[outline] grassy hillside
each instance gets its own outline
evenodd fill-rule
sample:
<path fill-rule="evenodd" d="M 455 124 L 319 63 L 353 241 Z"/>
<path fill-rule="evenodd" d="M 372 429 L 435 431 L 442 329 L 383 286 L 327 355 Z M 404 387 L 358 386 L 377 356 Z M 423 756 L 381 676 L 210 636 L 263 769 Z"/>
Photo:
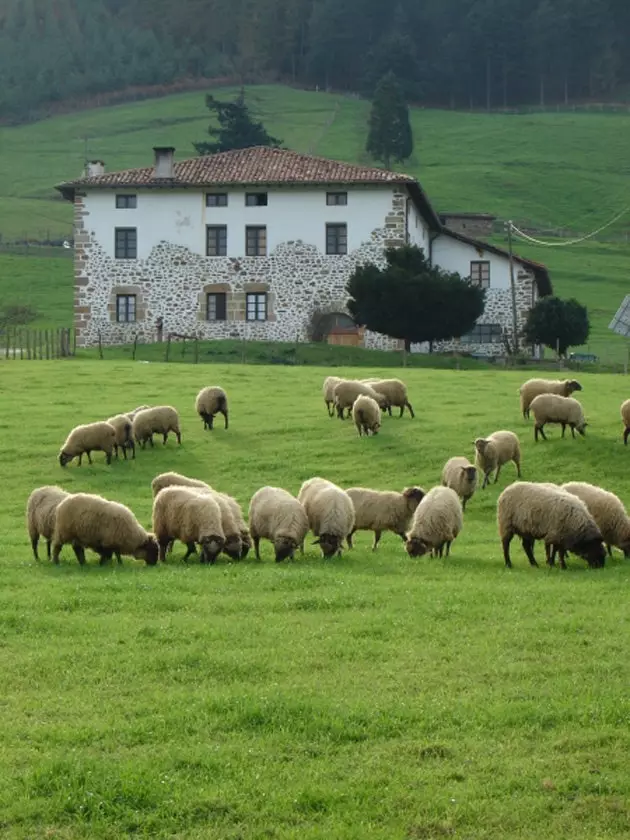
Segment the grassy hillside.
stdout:
<path fill-rule="evenodd" d="M 304 557 L 276 565 L 269 543 L 262 543 L 262 559 L 230 563 L 222 556 L 213 568 L 182 562 L 184 547 L 178 543 L 167 564 L 152 568 L 126 557 L 123 566 L 99 567 L 94 553 L 82 569 L 66 545 L 59 567 L 33 560 L 24 524 L 25 499 L 35 486 L 57 483 L 70 491 L 93 491 L 128 504 L 146 527 L 151 522 L 151 478 L 168 469 L 199 477 L 236 496 L 245 509 L 254 490 L 269 482 L 297 492 L 303 479 L 319 473 L 345 486 L 364 484 L 387 489 L 436 484 L 447 456 L 471 451 L 471 438 L 507 424 L 522 436 L 524 478 L 535 480 L 589 478 L 628 498 L 630 484 L 617 409 L 626 393 L 622 377 L 584 375 L 582 398 L 592 428 L 575 441 L 550 428 L 548 442 L 534 445 L 531 425 L 520 418 L 516 393 L 520 373 L 409 371 L 407 376 L 417 418 L 385 418 L 379 436 L 359 439 L 351 423 L 327 418 L 320 394 L 324 370 L 214 366 L 205 380 L 224 384 L 231 401 L 230 429 L 205 432 L 193 408 L 200 368 L 82 361 L 6 364 L 2 388 L 19 397 L 4 418 L 4 471 L 12 480 L 0 483 L 0 643 L 3 663 L 0 822 L 6 840 L 40 837 L 99 840 L 136 836 L 190 840 L 358 840 L 500 840 L 625 839 L 630 835 L 628 755 L 630 740 L 628 592 L 630 565 L 619 552 L 597 572 L 570 555 L 568 571 L 530 568 L 517 539 L 512 546 L 513 570 L 506 572 L 496 531 L 495 506 L 500 491 L 516 476 L 513 464 L 505 466 L 498 483 L 472 497 L 450 559 L 408 558 L 398 537 L 385 533 L 376 552 L 371 551 L 371 534 L 361 532 L 342 557 L 324 561 L 309 536 Z M 180 410 L 184 444 L 169 442 L 107 467 L 100 452 L 92 465 L 60 467 L 56 455 L 69 428 L 142 403 L 169 402 Z"/>

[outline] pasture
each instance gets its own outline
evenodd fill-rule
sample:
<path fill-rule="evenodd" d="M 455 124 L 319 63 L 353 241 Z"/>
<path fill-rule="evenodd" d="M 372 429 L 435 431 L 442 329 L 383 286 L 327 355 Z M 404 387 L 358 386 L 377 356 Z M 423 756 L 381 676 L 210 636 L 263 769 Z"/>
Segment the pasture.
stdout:
<path fill-rule="evenodd" d="M 297 493 L 303 479 L 320 474 L 341 484 L 396 489 L 415 483 L 427 488 L 438 482 L 444 461 L 453 454 L 471 454 L 473 437 L 507 427 L 521 436 L 524 479 L 561 481 L 577 478 L 599 483 L 629 499 L 630 482 L 618 408 L 628 393 L 624 377 L 581 375 L 588 437 L 561 440 L 558 427 L 549 429 L 549 442 L 534 445 L 532 426 L 519 416 L 517 389 L 524 374 L 489 371 L 405 371 L 417 419 L 384 418 L 381 435 L 360 439 L 350 421 L 327 418 L 320 390 L 327 369 L 171 365 L 75 360 L 2 365 L 4 480 L 0 485 L 0 644 L 3 680 L 0 750 L 0 824 L 3 838 L 218 838 L 321 838 L 399 840 L 442 838 L 626 838 L 630 832 L 628 758 L 630 739 L 628 588 L 630 565 L 619 553 L 599 572 L 570 555 L 568 571 L 530 568 L 517 540 L 513 547 L 514 570 L 504 570 L 495 521 L 496 496 L 514 477 L 513 465 L 504 466 L 499 484 L 475 495 L 467 507 L 463 530 L 447 559 L 408 558 L 398 537 L 386 533 L 374 554 L 369 533 L 356 534 L 354 550 L 327 562 L 309 542 L 304 558 L 276 565 L 270 544 L 263 544 L 263 561 L 184 565 L 179 543 L 168 563 L 151 569 L 126 557 L 123 566 L 99 567 L 93 553 L 83 569 L 66 546 L 59 568 L 32 558 L 24 523 L 24 504 L 32 488 L 49 483 L 102 494 L 128 504 L 146 527 L 151 521 L 151 477 L 170 468 L 202 479 L 236 496 L 246 509 L 252 492 L 268 482 Z M 69 428 L 144 403 L 171 403 L 181 411 L 183 441 L 138 452 L 137 460 L 106 465 L 98 452 L 92 466 L 60 468 L 56 456 Z M 199 387 L 217 382 L 230 397 L 230 429 L 205 433 L 193 407 Z"/>

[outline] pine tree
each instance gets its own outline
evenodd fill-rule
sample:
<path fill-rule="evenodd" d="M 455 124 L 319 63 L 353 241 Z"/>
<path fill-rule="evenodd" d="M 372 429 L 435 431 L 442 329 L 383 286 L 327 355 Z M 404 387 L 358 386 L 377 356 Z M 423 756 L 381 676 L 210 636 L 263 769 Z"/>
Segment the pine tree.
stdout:
<path fill-rule="evenodd" d="M 206 104 L 209 110 L 215 113 L 219 126 L 209 125 L 208 132 L 211 138 L 216 138 L 214 142 L 202 142 L 193 144 L 199 155 L 207 155 L 237 149 L 243 149 L 255 146 L 266 146 L 277 147 L 281 146 L 281 141 L 268 134 L 262 123 L 253 119 L 245 102 L 244 90 L 242 91 L 234 102 L 221 102 L 210 94 L 206 95 Z"/>
<path fill-rule="evenodd" d="M 409 111 L 400 86 L 394 74 L 390 71 L 380 80 L 375 91 L 369 121 L 369 129 L 366 147 L 367 152 L 375 159 L 382 162 L 386 169 L 390 168 L 391 161 L 401 162 L 409 158 L 413 151 L 413 139 L 409 116 Z"/>

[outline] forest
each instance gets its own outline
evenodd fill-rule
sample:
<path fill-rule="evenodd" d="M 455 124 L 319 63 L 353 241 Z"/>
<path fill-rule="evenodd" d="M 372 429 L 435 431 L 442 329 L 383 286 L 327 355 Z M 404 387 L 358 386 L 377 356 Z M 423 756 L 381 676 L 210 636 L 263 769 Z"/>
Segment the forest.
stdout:
<path fill-rule="evenodd" d="M 137 86 L 168 85 L 181 79 L 227 78 L 246 83 L 281 81 L 303 86 L 354 92 L 370 96 L 378 79 L 391 69 L 396 74 L 410 103 L 441 107 L 491 109 L 533 105 L 547 106 L 588 101 L 625 101 L 630 91 L 630 2 L 626 0 L 397 0 L 200 0 L 29 0 L 2 0 L 0 7 L 0 120 L 22 121 L 40 116 L 56 103 Z"/>

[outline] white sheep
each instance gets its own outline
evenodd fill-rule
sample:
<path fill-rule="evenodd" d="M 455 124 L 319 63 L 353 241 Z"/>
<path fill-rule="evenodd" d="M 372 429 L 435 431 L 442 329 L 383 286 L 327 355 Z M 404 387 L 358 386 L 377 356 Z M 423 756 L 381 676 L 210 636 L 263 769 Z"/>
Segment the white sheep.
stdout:
<path fill-rule="evenodd" d="M 128 412 L 123 412 L 132 422 L 136 414 L 143 410 L 151 408 L 151 406 L 147 405 L 141 405 Z"/>
<path fill-rule="evenodd" d="M 293 496 L 284 489 L 270 486 L 266 486 L 255 492 L 250 501 L 248 519 L 256 556 L 260 560 L 259 544 L 261 539 L 268 539 L 273 543 L 276 563 L 292 557 L 297 547 L 304 551 L 304 541 L 309 528 L 309 522 L 303 505 Z"/>
<path fill-rule="evenodd" d="M 623 437 L 624 445 L 627 445 L 628 438 L 630 435 L 630 399 L 623 402 L 620 410 L 622 419 L 624 426 L 624 432 Z"/>
<path fill-rule="evenodd" d="M 476 489 L 477 483 L 477 468 L 469 462 L 467 458 L 460 456 L 456 456 L 449 459 L 444 466 L 442 473 L 442 485 L 450 488 L 454 490 L 462 500 L 462 509 L 465 510 L 466 503 L 473 495 Z"/>
<path fill-rule="evenodd" d="M 204 430 L 212 430 L 215 415 L 221 413 L 224 417 L 224 428 L 228 429 L 228 404 L 226 392 L 220 386 L 209 386 L 203 388 L 197 395 L 195 402 L 195 409 L 203 421 L 203 426 Z"/>
<path fill-rule="evenodd" d="M 303 505 L 307 515 L 310 527 L 317 539 L 312 544 L 319 544 L 324 557 L 329 557 L 341 553 L 343 542 L 353 530 L 355 518 L 354 506 L 348 494 L 332 482 L 319 477 L 314 477 L 304 482 L 298 495 L 298 501 Z"/>
<path fill-rule="evenodd" d="M 560 424 L 562 428 L 562 437 L 564 438 L 567 424 L 571 429 L 572 437 L 575 438 L 575 430 L 584 437 L 587 424 L 585 420 L 582 407 L 578 400 L 553 394 L 543 394 L 534 398 L 530 405 L 530 409 L 534 416 L 534 438 L 537 443 L 539 432 L 543 439 L 548 440 L 543 430 L 546 423 Z"/>
<path fill-rule="evenodd" d="M 475 451 L 475 463 L 484 476 L 482 490 L 486 487 L 492 473 L 496 468 L 495 483 L 497 483 L 502 465 L 511 461 L 515 463 L 517 470 L 517 476 L 521 478 L 520 458 L 521 460 L 520 446 L 518 438 L 512 431 L 501 430 L 491 434 L 486 438 L 478 438 L 474 441 Z"/>
<path fill-rule="evenodd" d="M 406 537 L 406 551 L 412 557 L 421 556 L 431 550 L 433 555 L 442 557 L 445 549 L 448 558 L 451 544 L 461 531 L 463 527 L 463 518 L 462 507 L 457 493 L 448 487 L 438 486 L 433 488 L 423 497 L 415 511 L 412 520 L 410 529 Z"/>
<path fill-rule="evenodd" d="M 47 542 L 47 554 L 49 561 L 51 557 L 51 547 L 55 524 L 56 510 L 61 501 L 70 496 L 68 492 L 57 486 L 43 486 L 32 491 L 28 499 L 26 510 L 27 527 L 35 559 L 39 561 L 38 550 L 38 544 L 40 536 L 44 537 Z"/>
<path fill-rule="evenodd" d="M 532 566 L 537 566 L 533 551 L 535 540 L 543 540 L 547 546 L 553 547 L 553 553 L 547 560 L 552 564 L 557 549 L 562 568 L 566 568 L 565 556 L 569 550 L 583 557 L 591 567 L 603 567 L 605 560 L 605 551 L 602 542 L 602 535 L 594 519 L 582 501 L 578 497 L 547 483 L 515 482 L 502 492 L 497 503 L 497 522 L 506 566 L 511 568 L 509 548 L 514 535 L 521 537 L 523 548 Z"/>
<path fill-rule="evenodd" d="M 172 406 L 158 406 L 142 410 L 137 413 L 132 421 L 133 435 L 135 441 L 145 447 L 147 440 L 153 448 L 153 433 L 163 434 L 163 443 L 166 444 L 169 432 L 173 432 L 176 436 L 178 444 L 181 444 L 181 433 L 178 412 Z"/>
<path fill-rule="evenodd" d="M 323 395 L 329 417 L 333 417 L 335 412 L 334 403 L 334 387 L 343 380 L 339 377 L 329 376 L 324 380 L 323 387 Z"/>
<path fill-rule="evenodd" d="M 602 488 L 586 482 L 570 482 L 560 486 L 566 491 L 580 498 L 585 504 L 601 532 L 608 554 L 612 556 L 612 546 L 616 546 L 623 551 L 626 557 L 630 556 L 630 518 L 623 503 L 614 493 L 607 491 Z"/>
<path fill-rule="evenodd" d="M 59 554 L 64 544 L 71 544 L 80 564 L 85 564 L 85 549 L 90 548 L 99 554 L 101 564 L 107 562 L 114 555 L 130 555 L 138 559 L 143 559 L 149 565 L 155 565 L 158 558 L 158 546 L 154 536 L 143 528 L 129 508 L 117 502 L 107 500 L 100 496 L 86 493 L 77 493 L 70 496 L 59 503 L 56 511 L 52 558 L 55 563 L 59 563 Z"/>
<path fill-rule="evenodd" d="M 151 485 L 153 497 L 157 496 L 158 492 L 168 486 L 185 486 L 199 489 L 211 490 L 212 488 L 205 482 L 185 476 L 176 472 L 167 472 L 158 475 L 153 479 Z"/>
<path fill-rule="evenodd" d="M 353 420 L 360 436 L 364 433 L 366 436 L 378 434 L 381 424 L 381 412 L 378 404 L 373 398 L 366 395 L 360 395 L 355 401 L 352 407 L 352 414 Z"/>
<path fill-rule="evenodd" d="M 541 394 L 551 393 L 566 397 L 569 397 L 573 392 L 582 390 L 582 387 L 577 380 L 549 380 L 538 378 L 533 378 L 524 383 L 519 389 L 520 399 L 520 405 L 523 416 L 526 420 L 530 415 L 530 407 L 534 398 Z"/>
<path fill-rule="evenodd" d="M 382 394 L 378 394 L 369 386 L 356 380 L 342 380 L 336 384 L 333 391 L 335 408 L 339 418 L 343 419 L 345 409 L 350 417 L 352 405 L 359 395 L 369 396 L 377 402 L 380 408 L 384 409 L 388 406 L 387 399 Z"/>
<path fill-rule="evenodd" d="M 390 416 L 392 416 L 391 407 L 400 407 L 400 412 L 399 417 L 402 417 L 406 407 L 413 419 L 415 416 L 413 409 L 408 399 L 407 388 L 406 384 L 399 379 L 385 379 L 381 380 L 371 380 L 367 382 L 374 391 L 383 395 L 387 401 L 387 410 Z"/>
<path fill-rule="evenodd" d="M 132 458 L 135 458 L 135 445 L 132 433 L 132 422 L 128 416 L 124 414 L 121 414 L 110 417 L 106 421 L 115 428 L 116 435 L 114 447 L 114 451 L 117 458 L 119 448 L 121 449 L 125 460 L 127 459 L 127 449 L 131 449 Z"/>
<path fill-rule="evenodd" d="M 381 491 L 368 488 L 353 487 L 346 490 L 354 506 L 355 512 L 355 519 L 354 526 L 347 538 L 348 547 L 353 548 L 353 537 L 356 531 L 365 530 L 374 532 L 373 550 L 376 549 L 383 531 L 391 531 L 405 540 L 408 527 L 414 512 L 425 494 L 423 489 L 418 487 L 405 488 L 402 492 L 388 491 Z"/>
<path fill-rule="evenodd" d="M 212 489 L 211 492 L 218 503 L 222 514 L 222 521 L 225 538 L 225 544 L 223 551 L 234 560 L 245 558 L 251 546 L 251 539 L 249 530 L 244 520 L 241 508 L 236 499 L 225 493 Z"/>
<path fill-rule="evenodd" d="M 79 467 L 82 463 L 82 455 L 87 453 L 88 461 L 92 465 L 91 451 L 105 451 L 107 465 L 111 464 L 112 455 L 116 438 L 116 432 L 113 426 L 106 422 L 101 421 L 77 426 L 71 431 L 62 447 L 59 456 L 59 463 L 63 467 L 74 458 L 78 456 Z"/>
<path fill-rule="evenodd" d="M 153 504 L 153 527 L 159 546 L 159 559 L 165 561 L 167 551 L 176 539 L 186 544 L 187 550 L 184 561 L 196 550 L 197 543 L 201 550 L 201 563 L 214 563 L 225 544 L 225 538 L 222 522 L 222 513 L 218 502 L 213 494 L 205 491 L 199 492 L 194 488 L 181 486 L 168 486 L 158 492 Z"/>

